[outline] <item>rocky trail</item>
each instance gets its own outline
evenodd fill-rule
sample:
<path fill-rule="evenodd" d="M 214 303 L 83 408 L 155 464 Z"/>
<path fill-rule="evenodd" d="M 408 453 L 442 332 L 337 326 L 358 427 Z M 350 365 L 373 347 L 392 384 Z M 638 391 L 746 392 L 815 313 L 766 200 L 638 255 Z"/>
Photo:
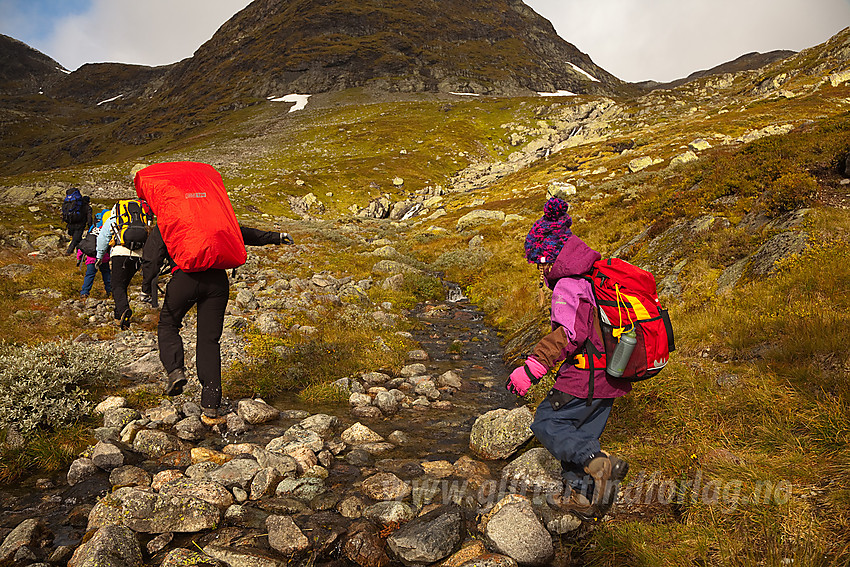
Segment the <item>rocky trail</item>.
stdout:
<path fill-rule="evenodd" d="M 227 400 L 227 423 L 210 427 L 201 422 L 194 378 L 185 394 L 142 412 L 116 396 L 105 399 L 96 409 L 104 422 L 93 432 L 98 441 L 62 475 L 52 478 L 33 478 L 0 493 L 0 506 L 6 511 L 1 530 L 0 565 L 224 565 L 241 566 L 324 565 L 543 565 L 555 560 L 558 535 L 576 530 L 581 525 L 574 517 L 557 512 L 547 502 L 547 493 L 561 490 L 557 464 L 544 449 L 532 449 L 510 461 L 530 439 L 531 412 L 504 390 L 505 369 L 496 332 L 485 325 L 482 313 L 450 287 L 452 301 L 423 304 L 408 314 L 419 321 L 412 336 L 421 346 L 395 377 L 378 370 L 336 382 L 349 392 L 349 405 L 308 405 L 289 395 L 272 400 Z M 222 343 L 225 362 L 245 356 L 237 330 L 249 320 L 272 331 L 276 321 L 265 312 L 263 290 L 277 279 L 257 269 L 256 276 L 234 278 L 238 296 L 229 311 Z M 161 378 L 154 332 L 135 325 L 112 340 L 112 347 L 130 362 L 123 370 L 128 383 L 153 389 Z M 111 317 L 108 301 L 67 301 L 62 305 L 96 326 Z M 288 289 L 340 294 L 353 283 L 318 274 L 308 281 L 288 281 Z M 193 364 L 194 322 L 189 318 L 184 332 L 190 368 Z M 155 312 L 137 306 L 137 322 L 154 321 Z M 77 340 L 98 340 L 96 331 Z"/>

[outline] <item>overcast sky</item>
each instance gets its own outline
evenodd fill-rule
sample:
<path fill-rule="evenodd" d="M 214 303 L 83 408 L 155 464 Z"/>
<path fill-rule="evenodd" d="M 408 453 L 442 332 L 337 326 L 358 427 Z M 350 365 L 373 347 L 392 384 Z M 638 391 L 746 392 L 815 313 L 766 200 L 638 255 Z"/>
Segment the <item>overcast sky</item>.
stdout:
<path fill-rule="evenodd" d="M 821 43 L 850 24 L 850 0 L 525 0 L 534 10 L 552 22 L 559 35 L 590 56 L 594 62 L 621 79 L 632 82 L 645 80 L 670 81 L 734 59 L 746 53 L 786 49 L 797 51 Z M 22 41 L 50 56 L 71 71 L 88 62 L 120 62 L 155 66 L 168 64 L 188 57 L 230 17 L 248 4 L 251 0 L 0 0 L 0 32 Z"/>

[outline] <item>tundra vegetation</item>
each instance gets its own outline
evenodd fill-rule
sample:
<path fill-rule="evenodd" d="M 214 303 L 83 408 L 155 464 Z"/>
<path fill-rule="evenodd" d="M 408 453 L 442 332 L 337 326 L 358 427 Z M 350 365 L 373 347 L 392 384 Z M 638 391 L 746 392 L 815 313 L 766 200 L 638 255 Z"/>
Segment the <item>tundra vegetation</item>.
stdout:
<path fill-rule="evenodd" d="M 850 295 L 847 282 L 850 250 L 846 160 L 850 150 L 850 86 L 820 83 L 820 77 L 800 73 L 781 87 L 797 95 L 756 94 L 753 87 L 778 70 L 738 74 L 720 90 L 707 77 L 678 89 L 615 101 L 621 112 L 610 119 L 604 136 L 570 146 L 469 190 L 453 191 L 458 172 L 476 164 L 506 162 L 558 125 L 565 111 L 592 98 L 458 98 L 409 95 L 392 100 L 373 99 L 358 89 L 328 95 L 323 105 L 288 115 L 272 103 L 240 110 L 178 148 L 106 164 L 77 166 L 0 178 L 3 187 L 114 183 L 129 188 L 128 173 L 135 163 L 189 159 L 210 162 L 222 172 L 241 221 L 255 227 L 283 226 L 293 234 L 300 249 L 281 269 L 298 278 L 324 272 L 357 280 L 371 276 L 370 240 L 385 239 L 420 266 L 460 286 L 500 333 L 512 362 L 545 332 L 549 317 L 538 303 L 537 272 L 523 259 L 523 239 L 554 182 L 571 183 L 572 230 L 596 249 L 651 268 L 664 289 L 676 331 L 677 350 L 666 370 L 615 404 L 602 446 L 629 459 L 633 470 L 655 471 L 644 489 L 671 491 L 663 506 L 629 508 L 576 538 L 564 537 L 561 547 L 575 560 L 594 565 L 772 564 L 840 565 L 850 557 L 850 357 L 846 338 L 850 323 Z M 19 263 L 35 267 L 29 274 L 0 278 L 0 325 L 4 330 L 0 425 L 16 424 L 23 443 L 4 449 L 0 477 L 10 481 L 29 471 L 61 468 L 89 442 L 84 418 L 74 419 L 52 405 L 58 398 L 82 411 L 121 383 L 109 380 L 108 360 L 90 352 L 43 357 L 34 354 L 86 331 L 85 322 L 57 306 L 78 292 L 80 276 L 70 257 L 33 258 L 7 245 L 0 252 L 0 267 Z M 248 356 L 225 370 L 225 395 L 273 395 L 284 389 L 297 391 L 305 402 L 344 403 L 329 384 L 340 377 L 381 367 L 397 371 L 414 344 L 361 319 L 343 305 L 328 305 L 315 321 L 294 313 L 284 326 L 315 326 L 315 335 L 265 334 L 250 326 L 244 332 Z M 398 201 L 443 187 L 440 207 L 446 214 L 392 222 L 357 217 L 351 211 L 382 195 Z M 20 205 L 0 209 L 5 241 L 24 228 L 34 237 L 53 233 L 59 222 L 59 202 L 43 202 L 38 213 Z M 365 292 L 372 303 L 391 302 L 397 310 L 440 298 L 443 288 L 434 276 L 416 276 L 394 291 L 375 286 Z M 757 251 L 788 229 L 805 237 L 805 245 L 760 271 L 752 264 Z M 458 219 L 476 209 L 498 210 L 517 218 L 458 231 Z M 300 219 L 291 209 L 289 197 L 316 196 L 325 206 Z M 46 414 L 21 416 L 26 406 L 12 388 L 25 383 Z M 696 137 L 711 142 L 693 162 L 669 166 Z M 789 131 L 748 141 L 735 140 L 764 127 L 789 124 Z M 719 487 L 719 498 L 690 497 L 698 477 L 702 487 Z M 158 393 L 122 392 L 139 404 L 158 404 Z M 660 161 L 638 172 L 629 171 L 629 161 L 648 155 Z M 552 377 L 532 389 L 529 404 L 540 403 Z M 719 282 L 738 264 L 740 276 L 724 288 Z M 55 365 L 49 369 L 30 362 L 35 357 Z M 484 238 L 476 249 L 468 246 L 475 236 Z M 786 223 L 804 209 L 799 224 Z M 273 260 L 277 251 L 255 252 Z M 80 366 L 75 355 L 95 362 Z M 512 145 L 511 133 L 525 140 Z M 56 290 L 55 296 L 30 290 Z"/>

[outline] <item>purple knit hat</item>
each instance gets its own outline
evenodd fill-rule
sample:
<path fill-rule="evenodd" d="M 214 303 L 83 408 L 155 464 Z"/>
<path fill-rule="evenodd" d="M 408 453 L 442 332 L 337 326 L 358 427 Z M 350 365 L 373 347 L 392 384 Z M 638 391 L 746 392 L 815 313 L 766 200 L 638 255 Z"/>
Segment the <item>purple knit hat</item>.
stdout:
<path fill-rule="evenodd" d="M 529 263 L 541 264 L 554 262 L 564 244 L 571 235 L 572 218 L 567 214 L 570 205 L 560 198 L 554 197 L 545 202 L 543 217 L 535 222 L 528 234 L 525 241 L 525 255 Z"/>

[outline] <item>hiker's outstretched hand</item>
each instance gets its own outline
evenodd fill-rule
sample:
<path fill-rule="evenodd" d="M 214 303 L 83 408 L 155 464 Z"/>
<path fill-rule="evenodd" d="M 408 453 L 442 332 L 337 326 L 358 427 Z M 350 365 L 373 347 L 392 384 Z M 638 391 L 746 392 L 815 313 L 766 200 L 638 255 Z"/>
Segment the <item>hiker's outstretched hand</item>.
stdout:
<path fill-rule="evenodd" d="M 526 395 L 532 384 L 537 384 L 540 380 L 547 372 L 547 368 L 534 358 L 529 357 L 523 366 L 516 368 L 510 375 L 506 385 L 507 389 L 516 395 L 522 397 Z"/>
<path fill-rule="evenodd" d="M 531 380 L 525 371 L 525 367 L 521 366 L 513 370 L 508 379 L 506 385 L 507 390 L 518 396 L 523 397 L 526 395 L 531 385 Z"/>

